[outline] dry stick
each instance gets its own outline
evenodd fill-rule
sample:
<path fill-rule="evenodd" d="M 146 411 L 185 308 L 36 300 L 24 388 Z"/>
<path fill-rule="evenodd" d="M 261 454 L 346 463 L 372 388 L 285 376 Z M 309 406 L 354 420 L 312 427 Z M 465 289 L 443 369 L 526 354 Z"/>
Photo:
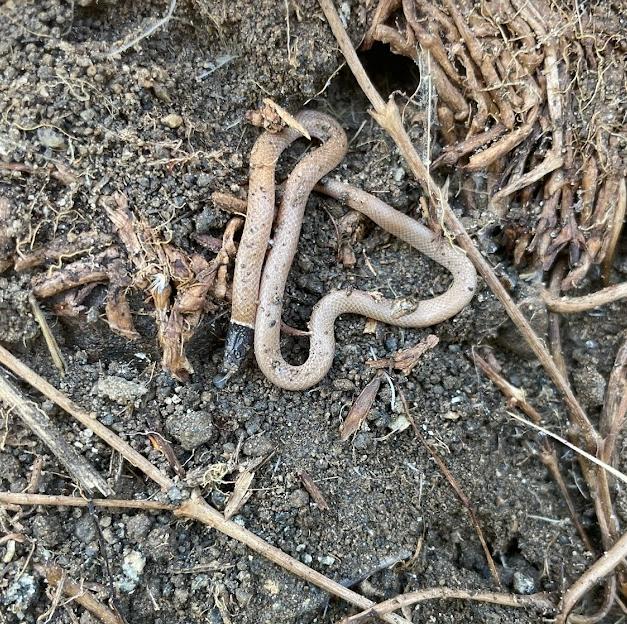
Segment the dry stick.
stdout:
<path fill-rule="evenodd" d="M 603 440 L 599 455 L 602 460 L 610 465 L 614 464 L 615 447 L 618 436 L 623 428 L 627 414 L 627 341 L 623 341 L 623 345 L 619 348 L 609 380 L 599 427 Z M 596 469 L 596 477 L 598 492 L 595 501 L 595 507 L 605 513 L 606 517 L 605 529 L 602 534 L 604 546 L 608 548 L 617 539 L 619 532 L 618 520 L 613 512 L 610 488 L 611 483 L 607 471 Z"/>
<path fill-rule="evenodd" d="M 554 611 L 555 607 L 550 601 L 546 594 L 539 593 L 526 596 L 485 591 L 469 590 L 446 588 L 429 588 L 403 594 L 380 603 L 368 610 L 345 619 L 342 624 L 360 624 L 372 618 L 381 616 L 406 606 L 429 600 L 454 599 L 467 600 L 494 604 L 502 606 L 515 607 L 532 607 L 544 612 Z"/>
<path fill-rule="evenodd" d="M 540 453 L 540 459 L 543 464 L 557 485 L 567 506 L 570 515 L 574 525 L 586 549 L 592 553 L 597 553 L 597 550 L 592 543 L 586 531 L 581 523 L 573 501 L 560 470 L 559 464 L 554 446 L 547 441 L 544 448 Z"/>
<path fill-rule="evenodd" d="M 483 549 L 492 576 L 497 586 L 502 587 L 501 581 L 493 559 L 490 552 L 477 516 L 472 504 L 453 475 L 444 461 L 433 447 L 427 441 L 421 433 L 417 426 L 413 417 L 410 412 L 408 404 L 402 390 L 398 388 L 399 395 L 404 408 L 405 413 L 414 430 L 416 436 L 425 449 L 428 451 L 451 486 L 469 515 Z"/>
<path fill-rule="evenodd" d="M 570 612 L 579 601 L 598 581 L 612 573 L 623 561 L 627 554 L 627 532 L 618 540 L 614 546 L 599 559 L 583 574 L 574 582 L 564 595 L 561 605 L 561 611 L 555 621 L 555 624 L 566 624 L 567 619 Z"/>
<path fill-rule="evenodd" d="M 242 543 L 284 569 L 332 594 L 360 608 L 368 608 L 375 603 L 315 571 L 266 542 L 255 534 L 224 518 L 220 513 L 208 505 L 198 494 L 194 494 L 193 499 L 185 503 L 175 510 L 176 515 L 198 520 L 205 524 Z M 133 465 L 138 468 L 165 490 L 168 490 L 176 484 L 129 445 L 46 381 L 0 346 L 0 364 L 5 365 L 90 429 Z M 383 618 L 388 622 L 395 624 L 410 624 L 406 619 L 393 615 Z"/>
<path fill-rule="evenodd" d="M 138 468 L 164 489 L 167 490 L 173 486 L 173 482 L 140 454 L 114 434 L 95 418 L 50 384 L 0 345 L 0 364 L 11 370 L 15 374 L 23 379 L 71 415 L 83 425 L 91 430 L 115 450 L 125 457 L 132 465 Z"/>
<path fill-rule="evenodd" d="M 27 399 L 20 391 L 10 384 L 0 369 L 0 402 L 4 402 L 9 409 L 18 416 L 45 445 L 68 471 L 71 476 L 76 479 L 81 486 L 91 493 L 97 490 L 106 496 L 111 495 L 113 492 L 105 480 L 87 460 L 83 457 L 70 445 L 56 428 L 48 416 L 33 402 Z"/>
<path fill-rule="evenodd" d="M 561 319 L 557 313 L 549 312 L 549 339 L 552 356 L 564 379 L 568 380 L 568 375 L 566 362 L 564 358 L 561 339 L 560 324 Z M 565 275 L 567 269 L 565 261 L 559 260 L 553 268 L 551 275 L 549 290 L 552 296 L 559 296 L 561 287 L 561 283 Z"/>
<path fill-rule="evenodd" d="M 174 511 L 177 505 L 151 500 L 109 499 L 98 499 L 88 500 L 83 498 L 72 496 L 31 494 L 25 493 L 0 492 L 0 505 L 19 505 L 26 506 L 35 505 L 77 507 L 86 508 L 92 503 L 94 507 L 110 509 L 136 509 L 146 511 Z"/>
<path fill-rule="evenodd" d="M 617 584 L 615 575 L 611 575 L 606 579 L 604 591 L 603 602 L 596 611 L 586 615 L 572 614 L 568 615 L 568 624 L 595 624 L 603 619 L 607 616 L 614 605 L 616 600 L 616 588 Z"/>
<path fill-rule="evenodd" d="M 594 308 L 627 298 L 627 281 L 616 285 L 609 286 L 589 295 L 577 297 L 560 297 L 546 291 L 542 292 L 542 297 L 551 312 L 556 312 L 569 314 L 582 312 L 590 310 Z"/>
<path fill-rule="evenodd" d="M 604 440 L 602 457 L 607 463 L 612 463 L 617 438 L 624 424 L 627 413 L 627 339 L 625 339 L 619 349 L 609 379 L 602 414 L 600 420 L 599 428 Z"/>
<path fill-rule="evenodd" d="M 588 535 L 580 521 L 574 504 L 560 470 L 556 452 L 552 443 L 547 438 L 543 443 L 540 455 L 540 459 L 557 485 L 563 497 L 575 527 L 586 548 L 591 552 L 597 552 Z M 509 403 L 524 412 L 534 424 L 540 425 L 541 417 L 535 408 L 529 403 L 523 390 L 514 386 L 501 376 L 494 367 L 475 352 L 473 352 L 473 358 L 475 363 L 497 387 L 505 397 L 509 399 Z"/>
<path fill-rule="evenodd" d="M 609 281 L 616 250 L 621 234 L 627 210 L 627 179 L 624 177 L 619 181 L 617 202 L 611 224 L 609 225 L 610 235 L 605 256 L 602 262 L 602 271 L 603 283 L 607 284 Z"/>
<path fill-rule="evenodd" d="M 251 549 L 295 575 L 354 605 L 366 608 L 374 606 L 373 602 L 321 574 L 269 544 L 247 530 L 232 522 L 226 521 L 220 513 L 208 505 L 198 494 L 194 493 L 189 501 L 185 502 L 175 511 L 175 515 L 197 520 L 214 528 L 250 547 Z M 394 615 L 394 619 L 385 619 L 389 622 L 409 624 L 405 619 Z"/>
<path fill-rule="evenodd" d="M 116 614 L 104 605 L 83 587 L 82 583 L 78 583 L 69 578 L 66 573 L 60 566 L 51 564 L 37 564 L 33 567 L 40 574 L 54 587 L 60 584 L 62 593 L 71 598 L 100 620 L 104 624 L 123 624 L 123 620 Z"/>
<path fill-rule="evenodd" d="M 371 113 L 375 120 L 390 134 L 430 201 L 441 207 L 445 223 L 455 235 L 459 245 L 464 250 L 519 330 L 562 395 L 574 421 L 584 437 L 586 445 L 592 453 L 596 452 L 600 438 L 571 389 L 569 384 L 556 365 L 546 347 L 536 334 L 478 249 L 449 205 L 447 199 L 438 187 L 422 162 L 403 126 L 399 110 L 392 98 L 386 103 L 371 82 L 358 58 L 331 0 L 318 0 L 346 60 L 362 90 L 370 101 L 374 109 Z"/>

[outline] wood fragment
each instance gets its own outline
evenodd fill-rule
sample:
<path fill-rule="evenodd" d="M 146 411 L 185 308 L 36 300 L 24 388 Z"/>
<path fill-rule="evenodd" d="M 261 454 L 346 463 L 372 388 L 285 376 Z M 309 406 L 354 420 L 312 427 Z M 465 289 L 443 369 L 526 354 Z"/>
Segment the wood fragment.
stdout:
<path fill-rule="evenodd" d="M 106 320 L 110 328 L 116 333 L 130 340 L 138 339 L 140 336 L 134 326 L 131 308 L 127 296 L 127 285 L 126 281 L 117 277 L 118 271 L 116 270 L 112 276 L 112 280 L 108 288 L 105 309 Z"/>
<path fill-rule="evenodd" d="M 251 487 L 255 475 L 254 471 L 247 469 L 243 469 L 238 475 L 235 482 L 234 489 L 229 498 L 223 513 L 225 519 L 229 520 L 240 511 L 252 494 Z"/>
<path fill-rule="evenodd" d="M 373 378 L 363 389 L 352 405 L 345 420 L 340 428 L 340 437 L 341 441 L 346 441 L 353 433 L 357 432 L 368 415 L 378 392 L 382 378 L 382 373 L 377 373 Z"/>
<path fill-rule="evenodd" d="M 386 368 L 392 368 L 400 370 L 405 375 L 409 375 L 418 363 L 421 357 L 429 350 L 434 348 L 439 342 L 439 338 L 431 333 L 416 345 L 399 351 L 388 358 L 367 361 L 366 364 L 371 367 L 379 369 Z"/>
<path fill-rule="evenodd" d="M 152 446 L 164 455 L 168 463 L 176 475 L 182 479 L 184 479 L 186 475 L 185 471 L 182 465 L 179 461 L 170 444 L 161 434 L 154 432 L 148 433 L 148 438 Z"/>
<path fill-rule="evenodd" d="M 607 234 L 605 235 L 606 241 L 603 246 L 603 257 L 601 265 L 603 282 L 606 286 L 609 282 L 616 251 L 623 229 L 627 208 L 627 179 L 623 176 L 618 183 L 618 193 L 614 210 L 609 223 Z"/>
<path fill-rule="evenodd" d="M 117 248 L 112 247 L 97 254 L 91 259 L 77 261 L 65 266 L 49 275 L 45 272 L 32 277 L 31 284 L 32 291 L 36 298 L 47 298 L 76 287 L 92 283 L 103 283 L 108 281 L 109 275 L 107 267 L 109 263 L 118 258 L 119 254 Z"/>
<path fill-rule="evenodd" d="M 482 133 L 473 135 L 463 141 L 448 145 L 443 149 L 441 154 L 433 163 L 432 168 L 436 169 L 441 166 L 450 166 L 456 163 L 460 159 L 468 154 L 475 152 L 476 150 L 493 141 L 503 134 L 507 129 L 501 124 L 496 124 Z"/>
<path fill-rule="evenodd" d="M 113 239 L 108 233 L 88 231 L 80 233 L 73 237 L 67 236 L 56 238 L 49 243 L 29 253 L 21 253 L 15 259 L 14 269 L 19 272 L 35 268 L 46 263 L 50 263 L 60 266 L 61 262 L 82 255 L 93 254 L 96 250 L 111 247 Z"/>
<path fill-rule="evenodd" d="M 58 565 L 54 564 L 35 564 L 34 568 L 40 575 L 44 577 L 51 586 L 58 588 L 65 595 L 94 615 L 103 624 L 125 624 L 122 618 L 116 613 L 107 607 L 93 595 L 93 593 L 86 589 L 82 582 L 78 583 L 70 578 L 65 570 Z"/>
<path fill-rule="evenodd" d="M 12 413 L 16 414 L 55 456 L 77 482 L 90 493 L 97 491 L 106 496 L 113 494 L 113 490 L 108 486 L 106 481 L 87 460 L 82 457 L 64 438 L 54 425 L 50 419 L 36 404 L 29 400 L 15 387 L 10 383 L 0 369 L 0 399 Z"/>
<path fill-rule="evenodd" d="M 539 107 L 534 107 L 529 112 L 523 124 L 502 137 L 494 144 L 482 151 L 476 153 L 471 156 L 468 163 L 465 167 L 468 172 L 477 171 L 486 168 L 492 163 L 507 154 L 529 136 L 532 132 L 540 111 Z"/>
<path fill-rule="evenodd" d="M 310 475 L 304 471 L 299 471 L 298 475 L 307 491 L 314 501 L 322 511 L 329 511 L 329 506 L 320 489 Z"/>

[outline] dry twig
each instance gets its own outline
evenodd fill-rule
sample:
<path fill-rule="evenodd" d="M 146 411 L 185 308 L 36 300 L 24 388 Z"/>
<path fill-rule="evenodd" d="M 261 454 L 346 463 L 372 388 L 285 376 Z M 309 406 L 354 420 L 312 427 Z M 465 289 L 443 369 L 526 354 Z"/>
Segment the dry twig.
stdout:
<path fill-rule="evenodd" d="M 510 607 L 523 608 L 532 608 L 543 613 L 554 613 L 555 607 L 546 594 L 534 594 L 526 596 L 485 591 L 457 589 L 442 587 L 419 590 L 400 595 L 378 604 L 372 608 L 345 619 L 342 624 L 360 624 L 402 608 L 408 606 L 429 600 L 453 599 L 475 601 Z"/>
<path fill-rule="evenodd" d="M 571 314 L 583 312 L 611 303 L 627 298 L 627 281 L 623 283 L 606 287 L 591 294 L 578 297 L 559 297 L 547 291 L 542 292 L 542 296 L 549 310 L 565 314 Z"/>
<path fill-rule="evenodd" d="M 78 583 L 70 578 L 65 571 L 59 565 L 51 564 L 35 564 L 34 569 L 43 576 L 52 587 L 58 587 L 63 594 L 71 598 L 91 613 L 104 624 L 125 624 L 120 616 L 100 602 L 91 592 L 84 588 L 82 583 Z"/>
<path fill-rule="evenodd" d="M 560 608 L 560 612 L 555 621 L 556 624 L 566 624 L 567 619 L 571 611 L 583 596 L 596 584 L 605 577 L 613 573 L 616 568 L 622 564 L 627 554 L 627 533 L 618 540 L 614 546 L 599 559 L 583 574 L 569 588 L 564 595 Z"/>

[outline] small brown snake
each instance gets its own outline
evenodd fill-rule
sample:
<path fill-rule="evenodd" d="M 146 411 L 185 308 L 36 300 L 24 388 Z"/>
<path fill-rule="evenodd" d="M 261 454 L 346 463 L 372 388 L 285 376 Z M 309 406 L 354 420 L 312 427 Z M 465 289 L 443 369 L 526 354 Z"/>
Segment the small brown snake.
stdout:
<path fill-rule="evenodd" d="M 281 204 L 275 220 L 275 165 L 282 152 L 302 134 L 290 127 L 277 134 L 265 132 L 257 140 L 251 153 L 247 217 L 236 259 L 233 286 L 231 322 L 227 336 L 224 360 L 226 375 L 214 382 L 220 386 L 242 364 L 253 342 L 257 362 L 264 375 L 274 384 L 288 390 L 303 390 L 315 385 L 329 372 L 335 353 L 334 322 L 343 313 L 357 314 L 396 326 L 418 328 L 437 324 L 455 315 L 470 302 L 476 287 L 476 271 L 462 251 L 418 222 L 371 195 L 348 185 L 331 180 L 322 185 L 324 192 L 362 213 L 381 227 L 448 269 L 453 277 L 453 283 L 445 293 L 417 303 L 411 312 L 400 311 L 394 302 L 363 291 L 332 291 L 315 304 L 309 324 L 310 349 L 308 359 L 300 366 L 291 365 L 284 360 L 280 349 L 281 315 L 286 281 L 297 248 L 306 202 L 316 183 L 340 163 L 347 152 L 347 138 L 341 126 L 328 115 L 312 111 L 302 111 L 295 117 L 322 145 L 302 158 L 287 179 Z M 267 251 L 274 220 L 275 224 L 272 249 Z"/>

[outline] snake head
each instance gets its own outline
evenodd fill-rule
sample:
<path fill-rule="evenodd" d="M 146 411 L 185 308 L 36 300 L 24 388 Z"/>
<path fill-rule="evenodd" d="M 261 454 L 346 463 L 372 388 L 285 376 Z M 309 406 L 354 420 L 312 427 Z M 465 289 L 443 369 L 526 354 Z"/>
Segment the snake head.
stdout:
<path fill-rule="evenodd" d="M 231 322 L 226 335 L 225 348 L 223 359 L 223 373 L 214 378 L 213 382 L 216 387 L 223 388 L 230 377 L 235 373 L 239 371 L 248 358 L 253 344 L 254 332 L 253 328 L 235 322 Z"/>

